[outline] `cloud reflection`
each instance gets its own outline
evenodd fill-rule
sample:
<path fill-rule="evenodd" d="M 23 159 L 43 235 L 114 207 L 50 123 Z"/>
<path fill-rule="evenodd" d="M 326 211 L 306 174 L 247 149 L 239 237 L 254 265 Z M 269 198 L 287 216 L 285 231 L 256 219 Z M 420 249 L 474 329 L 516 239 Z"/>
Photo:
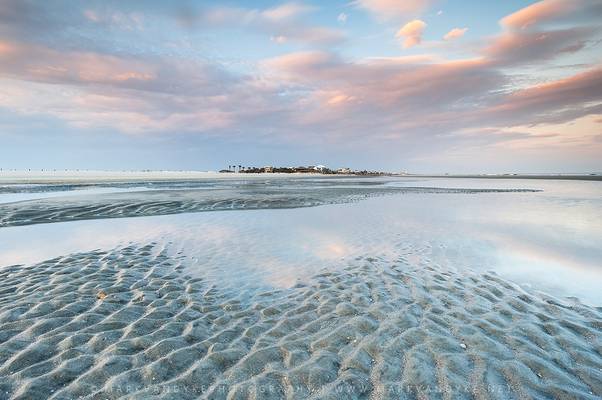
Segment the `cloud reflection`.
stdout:
<path fill-rule="evenodd" d="M 325 269 L 341 268 L 357 257 L 379 257 L 424 266 L 432 263 L 459 270 L 466 269 L 481 271 L 492 270 L 517 282 L 561 296 L 572 295 L 591 303 L 601 304 L 602 271 L 599 264 L 602 252 L 594 239 L 602 237 L 602 227 L 594 221 L 602 220 L 602 186 L 597 182 L 551 182 L 536 182 L 546 189 L 540 193 L 499 193 L 472 195 L 452 194 L 413 194 L 370 199 L 359 203 L 299 209 L 236 211 L 71 222 L 6 228 L 0 229 L 0 265 L 23 263 L 28 264 L 75 252 L 114 248 L 132 243 L 154 243 L 181 258 L 188 272 L 218 284 L 289 287 Z M 511 181 L 514 186 L 533 185 L 533 182 Z M 480 185 L 493 186 L 491 181 L 480 181 Z M 425 181 L 424 186 L 433 186 L 437 182 Z M 496 187 L 509 183 L 496 182 Z"/>

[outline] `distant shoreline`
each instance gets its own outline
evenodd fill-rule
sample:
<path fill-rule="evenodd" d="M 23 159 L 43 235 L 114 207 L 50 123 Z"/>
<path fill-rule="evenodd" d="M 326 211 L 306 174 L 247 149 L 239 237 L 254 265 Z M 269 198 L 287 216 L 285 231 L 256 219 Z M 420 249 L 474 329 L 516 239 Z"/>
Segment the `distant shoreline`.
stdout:
<path fill-rule="evenodd" d="M 473 174 L 451 175 L 442 175 L 430 174 L 426 175 L 420 174 L 393 174 L 393 176 L 400 177 L 423 178 L 453 178 L 476 179 L 529 179 L 552 180 L 573 180 L 596 181 L 602 181 L 602 175 L 594 174 L 595 175 L 583 174 L 555 174 L 551 175 L 539 174 L 511 174 L 489 175 Z"/>
<path fill-rule="evenodd" d="M 243 179 L 313 177 L 337 178 L 350 177 L 362 177 L 369 178 L 382 176 L 405 178 L 438 178 L 489 179 L 504 179 L 509 180 L 518 179 L 558 180 L 602 181 L 602 174 L 500 174 L 496 175 L 476 174 L 400 174 L 372 175 L 338 174 L 327 174 L 306 172 L 288 173 L 222 173 L 215 171 L 185 171 L 163 170 L 118 171 L 92 170 L 9 170 L 3 169 L 0 173 L 0 184 L 44 184 L 114 182 L 122 182 L 127 181 L 132 182 L 153 180 L 157 181 L 180 180 L 217 179 Z"/>

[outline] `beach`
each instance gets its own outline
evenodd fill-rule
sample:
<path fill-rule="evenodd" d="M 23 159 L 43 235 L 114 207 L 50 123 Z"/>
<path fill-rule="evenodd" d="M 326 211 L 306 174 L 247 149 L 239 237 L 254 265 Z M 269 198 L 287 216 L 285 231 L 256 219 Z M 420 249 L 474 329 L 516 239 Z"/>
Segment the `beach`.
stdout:
<path fill-rule="evenodd" d="M 129 1 L 60 1 L 0 0 L 0 400 L 602 400 L 602 0 L 458 1 L 411 0 Z"/>
<path fill-rule="evenodd" d="M 467 179 L 403 178 L 244 177 L 232 175 L 226 181 L 213 177 L 177 179 L 89 179 L 83 187 L 52 181 L 0 183 L 0 377 L 0 398 L 17 399 L 137 398 L 194 399 L 304 399 L 446 399 L 599 398 L 602 394 L 602 309 L 599 237 L 602 212 L 600 183 L 523 180 L 485 181 Z"/>

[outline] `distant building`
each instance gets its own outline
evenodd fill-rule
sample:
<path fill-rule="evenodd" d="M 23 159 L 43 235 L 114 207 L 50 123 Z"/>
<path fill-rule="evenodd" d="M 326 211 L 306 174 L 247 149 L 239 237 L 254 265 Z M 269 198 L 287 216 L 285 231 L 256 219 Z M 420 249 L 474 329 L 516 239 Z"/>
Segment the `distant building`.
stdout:
<path fill-rule="evenodd" d="M 352 172 L 350 168 L 346 168 L 346 167 L 344 168 L 339 168 L 337 171 L 337 173 L 342 174 L 351 174 Z"/>
<path fill-rule="evenodd" d="M 318 165 L 313 167 L 314 170 L 322 172 L 323 171 L 329 168 L 325 167 L 327 166 L 322 165 Z"/>
<path fill-rule="evenodd" d="M 264 172 L 267 173 L 273 173 L 274 171 L 274 167 L 272 166 L 265 166 L 264 168 Z"/>

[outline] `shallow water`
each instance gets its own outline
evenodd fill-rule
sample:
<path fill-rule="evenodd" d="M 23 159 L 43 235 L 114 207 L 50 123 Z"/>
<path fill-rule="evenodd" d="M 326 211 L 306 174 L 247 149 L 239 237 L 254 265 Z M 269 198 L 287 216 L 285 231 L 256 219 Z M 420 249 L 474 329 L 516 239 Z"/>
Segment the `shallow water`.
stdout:
<path fill-rule="evenodd" d="M 20 399 L 123 398 L 297 399 L 534 398 L 599 398 L 602 394 L 602 292 L 602 248 L 602 186 L 601 182 L 443 179 L 261 179 L 246 180 L 143 183 L 4 186 L 0 192 L 0 378 L 0 398 Z"/>
<path fill-rule="evenodd" d="M 602 248 L 599 243 L 602 233 L 602 182 L 530 180 L 428 179 L 326 179 L 304 179 L 159 183 L 160 190 L 153 184 L 136 184 L 133 198 L 127 183 L 105 184 L 100 194 L 98 186 L 70 191 L 68 196 L 48 198 L 55 210 L 74 201 L 100 202 L 112 188 L 119 192 L 114 196 L 125 196 L 125 203 L 154 195 L 198 193 L 200 187 L 203 192 L 194 196 L 246 197 L 247 201 L 285 192 L 291 194 L 285 200 L 296 207 L 308 198 L 324 198 L 319 207 L 279 209 L 220 211 L 134 218 L 90 220 L 0 228 L 0 265 L 37 262 L 72 252 L 111 248 L 126 244 L 155 242 L 184 257 L 191 272 L 200 276 L 210 276 L 217 281 L 233 282 L 239 280 L 286 287 L 325 268 L 338 268 L 355 257 L 368 255 L 403 256 L 416 264 L 435 264 L 459 270 L 494 271 L 520 284 L 549 292 L 559 297 L 573 296 L 593 305 L 602 305 Z M 452 193 L 443 190 L 387 192 L 382 198 L 379 191 L 409 187 L 471 189 Z M 536 189 L 540 192 L 477 192 L 485 189 Z M 23 201 L 15 204 L 23 208 L 37 201 Z M 270 192 L 256 193 L 270 186 Z M 331 204 L 341 200 L 345 204 Z M 139 191 L 143 187 L 152 191 Z"/>

